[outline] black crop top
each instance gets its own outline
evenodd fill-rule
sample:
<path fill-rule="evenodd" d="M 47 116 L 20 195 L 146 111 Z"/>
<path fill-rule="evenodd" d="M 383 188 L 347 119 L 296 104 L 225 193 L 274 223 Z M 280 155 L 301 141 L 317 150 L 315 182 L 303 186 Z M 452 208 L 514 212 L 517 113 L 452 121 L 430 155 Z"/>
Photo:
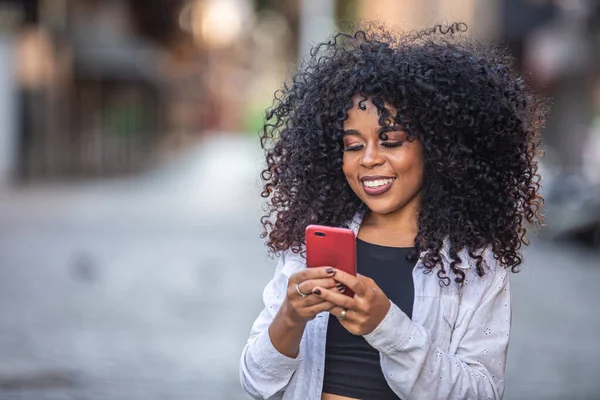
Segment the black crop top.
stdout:
<path fill-rule="evenodd" d="M 356 336 L 348 332 L 335 317 L 331 316 L 329 320 L 327 334 L 323 392 L 354 398 L 368 400 L 379 400 L 398 399 L 385 380 L 380 364 L 380 357 L 379 352 L 369 345 L 362 336 Z M 361 274 L 372 278 L 390 299 L 395 304 L 411 318 L 414 298 L 414 289 L 412 275 L 412 271 L 416 261 L 409 261 L 407 257 L 413 249 L 381 246 L 365 242 L 357 238 L 357 271 Z"/>

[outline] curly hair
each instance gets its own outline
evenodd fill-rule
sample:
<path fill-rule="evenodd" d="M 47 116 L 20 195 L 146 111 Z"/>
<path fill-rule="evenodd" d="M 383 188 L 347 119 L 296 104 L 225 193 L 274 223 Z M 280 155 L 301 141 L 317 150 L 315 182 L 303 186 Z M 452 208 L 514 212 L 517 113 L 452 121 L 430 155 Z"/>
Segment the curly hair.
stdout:
<path fill-rule="evenodd" d="M 391 124 L 401 126 L 411 140 L 417 139 L 423 144 L 424 178 L 414 254 L 423 254 L 423 265 L 430 273 L 439 265 L 438 278 L 447 286 L 451 281 L 442 264 L 441 252 L 445 238 L 449 240 L 450 267 L 458 284 L 464 283 L 465 273 L 456 266 L 462 261 L 458 253 L 465 248 L 476 262 L 476 271 L 480 277 L 486 273 L 480 250 L 490 246 L 495 258 L 505 267 L 516 273 L 522 261 L 520 247 L 527 242 L 525 223 L 542 226 L 540 183 L 536 160 L 540 133 L 547 111 L 545 101 L 532 93 L 525 81 L 513 68 L 513 60 L 503 48 L 483 44 L 465 35 L 466 24 L 458 23 L 445 27 L 439 25 L 421 32 L 397 33 L 375 23 L 371 23 L 352 34 L 339 33 L 314 48 L 297 73 L 277 92 L 273 103 L 266 113 L 266 121 L 261 133 L 261 144 L 266 153 L 266 167 L 261 174 L 264 184 L 261 196 L 267 199 L 266 213 L 261 219 L 268 248 L 274 253 L 289 249 L 296 253 L 303 252 L 305 227 L 310 224 L 348 227 L 355 213 L 367 211 L 366 206 L 351 189 L 342 171 L 343 125 L 356 94 L 371 99 L 380 114 L 379 124 L 383 126 Z M 394 107 L 395 115 L 385 108 L 384 102 Z"/>

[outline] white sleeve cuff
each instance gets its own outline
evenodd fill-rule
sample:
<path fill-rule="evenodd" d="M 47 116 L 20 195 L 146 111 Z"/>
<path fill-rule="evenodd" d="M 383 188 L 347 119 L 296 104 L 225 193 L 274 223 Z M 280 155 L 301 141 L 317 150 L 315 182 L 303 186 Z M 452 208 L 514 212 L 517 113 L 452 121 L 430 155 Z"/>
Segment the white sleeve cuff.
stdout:
<path fill-rule="evenodd" d="M 280 353 L 273 345 L 271 341 L 268 328 L 258 336 L 254 345 L 256 351 L 251 353 L 252 363 L 255 367 L 262 371 L 265 375 L 273 377 L 291 377 L 301 363 L 302 359 L 299 354 L 296 358 L 288 357 Z"/>
<path fill-rule="evenodd" d="M 410 318 L 398 307 L 390 301 L 390 309 L 384 318 L 376 328 L 370 333 L 363 336 L 369 344 L 380 352 L 387 355 L 391 355 L 403 350 L 403 346 L 410 333 L 413 324 Z"/>

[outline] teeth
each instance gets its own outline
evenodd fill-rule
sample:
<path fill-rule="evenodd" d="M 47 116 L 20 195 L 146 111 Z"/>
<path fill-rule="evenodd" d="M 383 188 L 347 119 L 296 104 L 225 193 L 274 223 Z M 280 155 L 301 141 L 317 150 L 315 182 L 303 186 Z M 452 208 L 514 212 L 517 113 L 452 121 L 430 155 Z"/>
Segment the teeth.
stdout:
<path fill-rule="evenodd" d="M 390 183 L 393 181 L 393 178 L 389 178 L 391 179 L 382 179 L 371 181 L 364 181 L 363 184 L 368 187 L 373 188 L 379 187 Z"/>

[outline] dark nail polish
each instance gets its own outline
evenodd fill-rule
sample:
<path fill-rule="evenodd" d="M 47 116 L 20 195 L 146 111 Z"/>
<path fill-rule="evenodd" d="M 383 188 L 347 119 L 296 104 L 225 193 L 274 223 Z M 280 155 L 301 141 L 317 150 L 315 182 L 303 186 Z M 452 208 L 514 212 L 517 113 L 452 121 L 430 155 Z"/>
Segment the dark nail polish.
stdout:
<path fill-rule="evenodd" d="M 326 272 L 329 274 L 333 274 L 335 272 L 334 268 L 330 267 L 326 269 Z"/>
<path fill-rule="evenodd" d="M 336 286 L 339 292 L 343 292 L 345 291 L 345 287 L 343 285 L 339 285 L 337 286 Z"/>
<path fill-rule="evenodd" d="M 313 288 L 313 293 L 316 295 L 321 295 L 321 292 L 319 288 L 315 288 L 314 290 Z"/>

